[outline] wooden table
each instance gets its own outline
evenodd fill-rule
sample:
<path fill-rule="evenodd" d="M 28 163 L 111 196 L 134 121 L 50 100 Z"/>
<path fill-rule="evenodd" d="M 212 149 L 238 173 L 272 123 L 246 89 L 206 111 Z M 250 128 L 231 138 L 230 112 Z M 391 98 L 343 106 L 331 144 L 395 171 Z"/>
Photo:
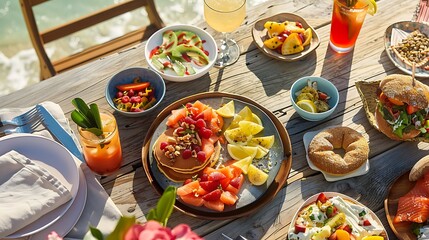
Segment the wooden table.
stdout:
<path fill-rule="evenodd" d="M 167 82 L 167 91 L 164 100 L 158 110 L 145 118 L 129 118 L 117 115 L 124 155 L 123 165 L 118 174 L 100 180 L 106 190 L 123 214 L 135 214 L 139 220 L 144 221 L 144 214 L 154 207 L 159 196 L 149 184 L 142 167 L 141 154 L 142 146 L 147 130 L 159 111 L 174 101 L 193 94 L 208 91 L 219 91 L 233 93 L 251 98 L 264 106 L 276 115 L 285 126 L 290 136 L 293 150 L 293 159 L 292 168 L 286 184 L 272 202 L 248 217 L 221 221 L 205 220 L 190 217 L 177 211 L 173 212 L 169 225 L 174 226 L 180 223 L 189 224 L 195 232 L 208 239 L 223 239 L 221 232 L 234 237 L 240 234 L 250 239 L 285 239 L 290 222 L 299 205 L 309 196 L 322 191 L 337 191 L 348 195 L 360 201 L 374 211 L 383 222 L 391 239 L 396 239 L 386 220 L 383 202 L 389 187 L 395 179 L 407 171 L 422 157 L 426 155 L 429 145 L 424 143 L 392 141 L 370 126 L 363 109 L 361 100 L 355 87 L 355 82 L 361 80 L 378 80 L 390 74 L 401 73 L 389 60 L 384 49 L 384 33 L 386 28 L 394 22 L 412 19 L 418 1 L 386 0 L 378 1 L 378 14 L 366 18 L 355 48 L 352 52 L 343 55 L 334 53 L 328 46 L 332 5 L 332 0 L 309 0 L 305 1 L 275 0 L 247 10 L 247 16 L 243 24 L 233 35 L 242 48 L 242 56 L 234 65 L 221 70 L 214 68 L 206 75 L 196 81 L 184 83 Z M 88 102 L 94 102 L 103 108 L 110 109 L 104 98 L 104 89 L 109 78 L 122 69 L 134 66 L 148 67 L 144 57 L 144 43 L 126 51 L 96 61 L 8 95 L 0 97 L 0 107 L 25 107 L 44 101 L 52 101 L 58 103 L 69 118 L 72 107 L 71 100 L 75 97 L 83 98 Z M 327 182 L 321 173 L 311 170 L 306 161 L 303 140 L 303 135 L 307 132 L 321 129 L 333 125 L 343 125 L 365 132 L 370 145 L 370 171 L 367 175 L 335 182 Z M 288 63 L 275 60 L 264 55 L 253 42 L 250 29 L 258 19 L 267 17 L 281 12 L 293 12 L 305 18 L 318 32 L 321 42 L 316 51 L 304 60 Z M 340 91 L 340 101 L 337 109 L 329 119 L 319 122 L 310 122 L 304 120 L 296 114 L 289 99 L 289 90 L 293 82 L 302 76 L 323 76 L 333 82 Z M 221 36 L 203 23 L 199 26 L 206 29 L 216 37 Z"/>

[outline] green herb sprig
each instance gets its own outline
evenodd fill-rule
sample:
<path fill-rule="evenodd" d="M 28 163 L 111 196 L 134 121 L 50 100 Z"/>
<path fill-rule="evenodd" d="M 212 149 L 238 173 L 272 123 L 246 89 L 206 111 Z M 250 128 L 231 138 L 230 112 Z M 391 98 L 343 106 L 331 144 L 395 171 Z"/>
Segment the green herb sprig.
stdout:
<path fill-rule="evenodd" d="M 79 98 L 74 98 L 72 102 L 76 109 L 72 111 L 71 116 L 72 120 L 79 126 L 85 130 L 91 132 L 97 136 L 99 136 L 103 134 L 102 128 L 102 124 L 98 106 L 94 102 L 88 106 L 83 99 Z"/>

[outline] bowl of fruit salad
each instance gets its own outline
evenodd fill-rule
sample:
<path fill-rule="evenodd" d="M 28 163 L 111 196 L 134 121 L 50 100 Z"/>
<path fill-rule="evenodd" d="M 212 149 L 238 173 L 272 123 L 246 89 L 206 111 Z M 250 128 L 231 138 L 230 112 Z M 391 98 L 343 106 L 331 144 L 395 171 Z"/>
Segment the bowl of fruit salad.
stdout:
<path fill-rule="evenodd" d="M 120 114 L 131 117 L 139 117 L 153 111 L 157 107 L 164 97 L 166 89 L 165 83 L 162 77 L 156 72 L 146 68 L 136 67 L 128 68 L 121 71 L 114 75 L 109 81 L 105 90 L 105 97 L 110 106 Z"/>
<path fill-rule="evenodd" d="M 312 76 L 306 76 L 308 77 L 303 77 L 294 82 L 290 91 L 290 97 L 292 105 L 298 114 L 303 118 L 309 121 L 320 121 L 330 116 L 335 110 L 339 101 L 339 93 L 335 85 L 325 78 Z"/>
<path fill-rule="evenodd" d="M 217 46 L 215 41 L 211 35 L 205 31 L 195 26 L 181 24 L 179 25 L 174 25 L 162 28 L 156 32 L 148 39 L 145 50 L 145 57 L 151 69 L 157 72 L 166 80 L 177 82 L 184 82 L 194 80 L 206 74 L 213 66 L 217 57 Z"/>

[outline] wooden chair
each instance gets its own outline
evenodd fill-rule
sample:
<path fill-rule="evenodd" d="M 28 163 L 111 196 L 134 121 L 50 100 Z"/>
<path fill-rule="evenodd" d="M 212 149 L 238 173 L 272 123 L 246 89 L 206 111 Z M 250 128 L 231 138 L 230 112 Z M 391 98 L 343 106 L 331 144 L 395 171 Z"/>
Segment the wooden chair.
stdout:
<path fill-rule="evenodd" d="M 42 32 L 39 31 L 36 22 L 33 7 L 50 0 L 20 0 L 21 9 L 24 17 L 31 40 L 40 62 L 40 76 L 42 81 L 59 73 L 93 60 L 97 59 L 103 56 L 114 53 L 143 41 L 156 31 L 164 26 L 164 24 L 157 11 L 153 0 L 131 0 L 112 5 L 98 11 L 52 28 Z M 135 9 L 143 7 L 146 9 L 150 23 L 149 25 L 140 29 L 131 32 L 105 43 L 88 48 L 80 52 L 55 61 L 51 61 L 46 52 L 44 45 L 48 43 L 112 18 Z"/>

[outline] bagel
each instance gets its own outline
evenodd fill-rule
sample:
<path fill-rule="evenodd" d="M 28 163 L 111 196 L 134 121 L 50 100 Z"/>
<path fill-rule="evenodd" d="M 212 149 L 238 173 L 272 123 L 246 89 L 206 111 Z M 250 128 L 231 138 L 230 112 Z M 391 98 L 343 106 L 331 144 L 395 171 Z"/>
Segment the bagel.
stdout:
<path fill-rule="evenodd" d="M 348 127 L 333 127 L 319 132 L 311 141 L 308 148 L 308 157 L 313 164 L 322 171 L 335 175 L 343 175 L 351 172 L 357 169 L 367 161 L 369 153 L 369 146 L 365 138 L 357 131 Z M 335 153 L 333 149 L 344 149 L 345 153 L 343 157 L 339 154 Z"/>

